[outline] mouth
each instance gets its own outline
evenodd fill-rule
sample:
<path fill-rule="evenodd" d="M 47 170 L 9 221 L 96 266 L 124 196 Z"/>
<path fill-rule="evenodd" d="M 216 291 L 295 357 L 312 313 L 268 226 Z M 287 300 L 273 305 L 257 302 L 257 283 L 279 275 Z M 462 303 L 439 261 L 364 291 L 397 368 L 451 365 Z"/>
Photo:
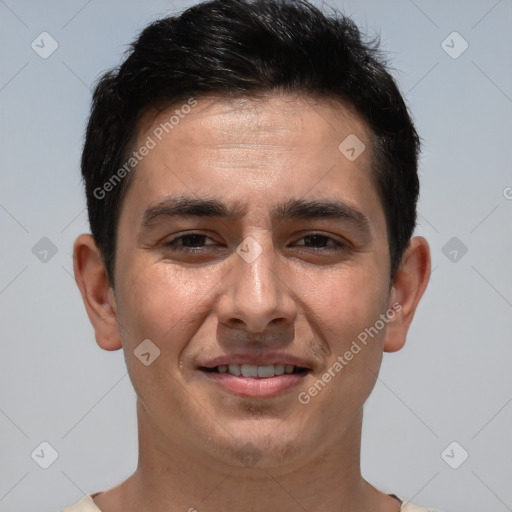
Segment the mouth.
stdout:
<path fill-rule="evenodd" d="M 310 370 L 304 367 L 300 367 L 292 364 L 276 363 L 278 364 L 264 365 L 238 364 L 221 365 L 213 367 L 200 367 L 199 369 L 206 372 L 224 374 L 228 374 L 239 377 L 248 378 L 270 378 L 287 374 L 301 374 L 306 373 Z"/>
<path fill-rule="evenodd" d="M 281 395 L 302 384 L 305 377 L 311 372 L 311 368 L 290 364 L 280 363 L 261 365 L 231 363 L 214 366 L 202 366 L 198 368 L 203 376 L 210 382 L 231 394 L 245 397 L 260 398 L 268 398 Z"/>

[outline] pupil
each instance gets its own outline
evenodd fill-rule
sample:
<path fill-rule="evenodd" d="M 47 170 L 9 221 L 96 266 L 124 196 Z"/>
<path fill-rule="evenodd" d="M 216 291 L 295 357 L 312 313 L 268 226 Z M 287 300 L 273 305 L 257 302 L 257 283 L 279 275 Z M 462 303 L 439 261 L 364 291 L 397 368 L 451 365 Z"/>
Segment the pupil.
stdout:
<path fill-rule="evenodd" d="M 200 246 L 204 244 L 205 235 L 195 234 L 191 234 L 189 235 L 185 235 L 183 238 L 183 245 L 185 245 L 189 247 L 195 247 Z"/>
<path fill-rule="evenodd" d="M 326 237 L 321 235 L 307 235 L 305 238 L 306 245 L 308 241 L 311 242 L 311 245 L 320 246 L 325 246 L 326 244 Z"/>

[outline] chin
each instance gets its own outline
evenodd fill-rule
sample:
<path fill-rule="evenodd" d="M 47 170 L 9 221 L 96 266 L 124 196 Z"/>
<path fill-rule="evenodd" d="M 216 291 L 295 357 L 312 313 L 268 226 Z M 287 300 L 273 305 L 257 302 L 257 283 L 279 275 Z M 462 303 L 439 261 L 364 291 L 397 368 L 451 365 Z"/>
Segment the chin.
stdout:
<path fill-rule="evenodd" d="M 227 464 L 241 468 L 267 469 L 281 467 L 303 458 L 304 444 L 297 440 L 305 439 L 298 429 L 293 428 L 280 418 L 267 418 L 258 420 L 248 419 L 223 423 L 225 430 L 221 428 L 222 432 L 216 431 L 220 436 L 216 445 L 215 456 L 224 459 Z M 210 438 L 210 447 L 214 445 L 214 441 Z M 231 437 L 228 432 L 233 434 Z"/>

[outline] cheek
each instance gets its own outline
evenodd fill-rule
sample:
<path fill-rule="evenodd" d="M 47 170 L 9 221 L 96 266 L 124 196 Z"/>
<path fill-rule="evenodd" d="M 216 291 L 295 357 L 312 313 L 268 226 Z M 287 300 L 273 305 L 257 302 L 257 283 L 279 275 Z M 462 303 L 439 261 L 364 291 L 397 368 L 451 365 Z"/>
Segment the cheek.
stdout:
<path fill-rule="evenodd" d="M 174 354 L 185 346 L 188 340 L 187 336 L 192 333 L 201 314 L 199 309 L 205 293 L 205 284 L 208 278 L 203 275 L 191 275 L 184 270 L 161 263 L 154 263 L 143 266 L 134 266 L 133 271 L 123 282 L 125 286 L 121 285 L 121 295 L 123 299 L 118 308 L 119 321 L 126 329 L 123 339 L 130 346 L 134 347 L 143 340 L 149 338 L 161 349 Z"/>
<path fill-rule="evenodd" d="M 360 332 L 374 324 L 379 317 L 387 308 L 388 294 L 388 281 L 383 279 L 382 270 L 366 266 L 357 269 L 349 268 L 313 277 L 308 282 L 309 286 L 303 286 L 302 295 L 305 299 L 312 318 L 318 319 L 318 327 L 324 334 L 329 343 L 332 352 L 343 350 Z"/>
<path fill-rule="evenodd" d="M 368 331 L 376 323 L 387 308 L 387 281 L 379 282 L 379 275 L 367 271 L 360 274 L 346 270 L 319 283 L 323 284 L 322 291 L 312 296 L 309 305 L 311 309 L 311 318 L 319 319 L 315 325 L 327 350 L 328 356 L 318 378 L 328 383 L 324 391 L 322 385 L 314 384 L 307 392 L 321 397 L 315 402 L 319 412 L 344 424 L 359 410 L 366 400 L 374 387 L 382 359 L 385 328 L 376 331 Z M 318 387 L 323 391 L 317 393 Z"/>

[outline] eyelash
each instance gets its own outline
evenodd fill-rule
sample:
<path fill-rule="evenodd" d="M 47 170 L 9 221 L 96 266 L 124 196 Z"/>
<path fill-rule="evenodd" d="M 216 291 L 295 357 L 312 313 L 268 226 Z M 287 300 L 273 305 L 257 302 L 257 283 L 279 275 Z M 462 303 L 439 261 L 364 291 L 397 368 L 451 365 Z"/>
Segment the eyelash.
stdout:
<path fill-rule="evenodd" d="M 199 233 L 186 233 L 188 234 L 181 235 L 163 244 L 165 248 L 166 247 L 179 251 L 188 251 L 197 252 L 201 248 L 186 247 L 178 244 L 178 241 L 183 240 L 189 237 L 195 237 L 211 238 L 206 235 Z"/>
<path fill-rule="evenodd" d="M 349 247 L 348 243 L 339 241 L 330 236 L 318 233 L 310 233 L 300 238 L 299 241 L 311 237 L 318 237 L 327 241 L 327 243 L 332 242 L 333 246 L 322 247 L 318 248 L 302 245 L 300 246 L 317 252 L 322 251 L 322 252 L 331 251 L 346 251 Z M 184 245 L 180 245 L 179 242 L 189 237 L 200 237 L 204 239 L 212 239 L 205 234 L 192 232 L 178 236 L 162 245 L 165 247 L 175 251 L 188 252 L 199 252 L 206 246 L 198 247 L 185 247 Z M 208 244 L 213 246 L 215 244 Z"/>

